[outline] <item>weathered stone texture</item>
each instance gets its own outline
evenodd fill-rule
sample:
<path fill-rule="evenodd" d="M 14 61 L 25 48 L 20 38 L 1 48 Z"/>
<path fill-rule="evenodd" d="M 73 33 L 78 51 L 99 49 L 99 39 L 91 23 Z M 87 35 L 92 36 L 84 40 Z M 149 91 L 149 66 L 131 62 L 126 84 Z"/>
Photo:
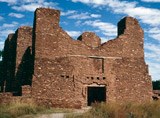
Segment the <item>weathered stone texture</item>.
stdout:
<path fill-rule="evenodd" d="M 24 96 L 31 97 L 31 86 L 29 85 L 25 85 L 23 86 L 22 87 L 22 95 Z"/>
<path fill-rule="evenodd" d="M 73 40 L 59 25 L 59 21 L 60 11 L 47 8 L 38 8 L 35 12 L 34 24 L 33 29 L 33 36 L 31 35 L 32 29 L 28 28 L 21 30 L 21 37 L 17 38 L 17 52 L 16 69 L 23 61 L 23 57 L 28 49 L 27 61 L 25 58 L 26 65 L 30 64 L 30 66 L 22 66 L 28 69 L 19 69 L 26 73 L 30 75 L 31 84 L 25 83 L 28 79 L 23 79 L 23 76 L 18 77 L 20 81 L 24 80 L 25 84 L 19 84 L 22 85 L 32 85 L 31 88 L 28 86 L 22 86 L 22 95 L 27 96 L 31 93 L 31 97 L 35 99 L 38 104 L 44 104 L 56 107 L 73 107 L 78 108 L 88 105 L 89 87 L 105 87 L 105 101 L 108 102 L 139 102 L 150 101 L 152 96 L 151 78 L 148 73 L 148 67 L 144 61 L 143 36 L 143 31 L 139 25 L 137 20 L 131 17 L 126 17 L 121 20 L 118 24 L 118 34 L 117 38 L 101 44 L 101 40 L 95 33 L 87 32 L 83 33 L 77 40 Z M 32 37 L 32 46 L 31 46 L 31 39 Z M 32 52 L 30 47 L 30 45 L 32 48 Z M 26 70 L 31 70 L 29 72 Z"/>
<path fill-rule="evenodd" d="M 4 51 L 4 55 L 3 60 L 4 68 L 3 72 L 4 76 L 3 80 L 5 84 L 5 91 L 8 92 L 13 92 L 14 94 L 18 92 L 18 94 L 21 94 L 21 85 L 26 85 L 24 84 L 31 85 L 31 81 L 32 75 L 34 73 L 29 71 L 33 71 L 30 65 L 34 63 L 30 61 L 33 60 L 31 54 L 31 49 L 30 49 L 32 45 L 32 29 L 33 28 L 24 26 L 19 28 L 18 28 L 15 34 L 10 34 L 5 42 Z M 30 80 L 28 80 L 29 78 Z"/>
<path fill-rule="evenodd" d="M 32 81 L 33 67 L 33 63 L 32 48 L 31 49 L 32 45 L 32 28 L 27 26 L 22 26 L 24 27 L 20 27 L 17 31 L 17 36 L 18 34 L 17 38 L 16 53 L 16 63 L 15 78 L 17 82 L 18 80 L 18 84 L 21 86 L 22 85 L 31 85 Z"/>
<path fill-rule="evenodd" d="M 17 31 L 18 34 L 17 41 L 16 53 L 17 51 L 16 56 L 16 73 L 18 70 L 18 68 L 21 63 L 22 63 L 23 57 L 26 52 L 26 51 L 29 47 L 30 49 L 32 45 L 32 29 L 31 27 L 23 26 L 24 27 L 20 27 Z"/>
<path fill-rule="evenodd" d="M 82 41 L 87 45 L 94 48 L 99 47 L 101 44 L 101 40 L 98 36 L 97 37 L 95 33 L 90 32 L 87 32 L 83 33 L 80 37 L 79 35 L 78 40 Z"/>

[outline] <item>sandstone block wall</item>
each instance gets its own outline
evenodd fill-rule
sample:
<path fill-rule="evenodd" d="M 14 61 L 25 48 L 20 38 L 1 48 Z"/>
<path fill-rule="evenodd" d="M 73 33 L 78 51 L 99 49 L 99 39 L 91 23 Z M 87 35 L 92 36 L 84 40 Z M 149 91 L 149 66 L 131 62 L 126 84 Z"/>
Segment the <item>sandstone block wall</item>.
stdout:
<path fill-rule="evenodd" d="M 73 40 L 59 25 L 60 15 L 60 11 L 47 8 L 38 8 L 35 12 L 33 27 L 33 36 L 32 33 L 32 29 L 27 27 L 20 28 L 19 34 L 15 33 L 17 38 L 16 39 L 17 43 L 16 47 L 15 64 L 15 79 L 19 85 L 15 84 L 15 89 L 18 85 L 18 93 L 27 96 L 31 93 L 31 97 L 39 104 L 45 104 L 56 107 L 70 107 L 79 108 L 83 106 L 87 106 L 89 101 L 89 87 L 104 87 L 105 93 L 104 97 L 106 102 L 139 102 L 150 101 L 152 96 L 152 91 L 151 78 L 148 73 L 148 67 L 144 61 L 143 36 L 143 32 L 137 20 L 131 17 L 124 17 L 118 24 L 118 33 L 117 38 L 101 44 L 101 40 L 95 33 L 89 32 L 83 33 L 77 40 Z M 29 86 L 22 86 L 23 85 L 31 85 Z"/>

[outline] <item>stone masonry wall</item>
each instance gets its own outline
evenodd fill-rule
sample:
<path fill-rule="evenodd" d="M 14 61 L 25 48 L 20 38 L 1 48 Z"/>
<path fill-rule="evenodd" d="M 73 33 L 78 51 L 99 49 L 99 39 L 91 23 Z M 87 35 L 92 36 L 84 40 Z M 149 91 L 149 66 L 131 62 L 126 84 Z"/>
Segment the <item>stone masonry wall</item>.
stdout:
<path fill-rule="evenodd" d="M 32 93 L 33 97 L 38 99 L 44 101 L 40 99 L 50 99 L 50 103 L 52 106 L 69 107 L 79 107 L 87 105 L 87 86 L 97 86 L 104 85 L 107 89 L 106 94 L 107 102 L 116 101 L 122 102 L 126 100 L 131 102 L 136 101 L 140 102 L 148 100 L 149 102 L 151 99 L 151 79 L 148 74 L 147 67 L 144 61 L 143 40 L 143 31 L 135 18 L 127 17 L 121 20 L 118 25 L 119 31 L 117 38 L 109 41 L 101 45 L 100 42 L 100 38 L 93 33 L 86 33 L 82 34 L 78 39 L 80 40 L 74 40 L 64 31 L 60 28 L 59 23 L 59 11 L 50 9 L 37 9 L 35 13 L 35 17 L 33 29 L 34 29 L 35 59 L 35 63 L 34 68 L 35 68 L 33 80 Z M 118 92 L 121 90 L 123 92 Z"/>
<path fill-rule="evenodd" d="M 15 79 L 15 84 L 16 86 L 14 87 L 16 92 L 19 92 L 16 94 L 21 95 L 22 93 L 22 87 L 20 86 L 27 85 L 31 85 L 32 83 L 33 66 L 33 62 L 32 49 L 32 28 L 27 26 L 24 26 L 20 27 L 17 31 L 17 38 L 16 55 L 16 62 Z"/>
<path fill-rule="evenodd" d="M 13 94 L 21 94 L 21 85 L 31 85 L 31 81 L 32 77 L 30 73 L 31 70 L 33 75 L 33 71 L 30 65 L 31 65 L 31 61 L 29 60 L 33 60 L 31 56 L 31 49 L 30 49 L 32 45 L 32 28 L 28 27 L 19 27 L 15 33 L 16 34 L 10 34 L 5 42 L 4 53 L 3 61 L 4 67 L 4 81 L 6 85 L 5 89 L 6 89 L 5 91 L 9 92 L 13 92 Z M 28 79 L 29 77 L 29 81 Z"/>
<path fill-rule="evenodd" d="M 2 88 L 6 90 L 2 90 L 6 92 L 11 92 L 12 90 L 12 84 L 14 80 L 15 69 L 16 53 L 16 39 L 17 35 L 15 34 L 9 34 L 8 37 L 5 42 L 4 48 L 3 63 L 3 85 L 5 86 Z"/>
<path fill-rule="evenodd" d="M 21 27 L 13 37 L 16 39 L 16 54 L 15 68 L 16 88 L 18 85 L 19 94 L 31 97 L 39 104 L 45 104 L 55 107 L 69 107 L 80 108 L 88 105 L 88 95 L 87 91 L 89 87 L 105 87 L 106 89 L 105 93 L 106 102 L 138 102 L 151 101 L 152 92 L 151 79 L 148 73 L 148 67 L 144 61 L 143 36 L 143 32 L 137 20 L 131 17 L 124 17 L 118 24 L 118 36 L 114 39 L 101 44 L 101 39 L 94 33 L 90 32 L 86 32 L 79 36 L 78 40 L 73 40 L 59 25 L 60 15 L 60 11 L 47 8 L 38 8 L 35 12 L 33 27 L 33 33 L 32 28 L 26 27 Z"/>

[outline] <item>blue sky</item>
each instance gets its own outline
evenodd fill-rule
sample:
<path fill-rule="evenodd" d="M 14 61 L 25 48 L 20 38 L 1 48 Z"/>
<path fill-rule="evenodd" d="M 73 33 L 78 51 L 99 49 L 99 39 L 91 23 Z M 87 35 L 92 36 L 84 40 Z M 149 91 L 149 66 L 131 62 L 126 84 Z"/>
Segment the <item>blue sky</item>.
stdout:
<path fill-rule="evenodd" d="M 4 41 L 9 33 L 13 33 L 18 27 L 26 25 L 31 27 L 33 24 L 33 18 L 34 10 L 39 7 L 47 7 L 61 10 L 61 19 L 60 24 L 62 28 L 66 31 L 75 39 L 81 34 L 85 31 L 92 31 L 96 33 L 96 34 L 100 36 L 103 42 L 107 41 L 107 40 L 115 38 L 117 34 L 117 22 L 125 16 L 131 16 L 137 18 L 141 26 L 144 30 L 145 36 L 144 38 L 145 42 L 144 46 L 145 50 L 145 59 L 149 67 L 149 71 L 151 76 L 153 80 L 160 80 L 160 0 L 0 0 L 0 49 L 4 49 L 3 48 Z"/>

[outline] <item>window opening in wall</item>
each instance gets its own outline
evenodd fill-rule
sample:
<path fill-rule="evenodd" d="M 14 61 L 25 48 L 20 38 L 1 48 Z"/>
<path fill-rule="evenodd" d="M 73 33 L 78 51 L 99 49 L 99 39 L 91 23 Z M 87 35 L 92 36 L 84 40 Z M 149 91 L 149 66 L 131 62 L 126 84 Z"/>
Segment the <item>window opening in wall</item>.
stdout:
<path fill-rule="evenodd" d="M 64 75 L 62 75 L 60 76 L 64 78 Z"/>
<path fill-rule="evenodd" d="M 107 77 L 103 77 L 103 80 L 107 79 L 105 78 Z"/>
<path fill-rule="evenodd" d="M 69 76 L 66 76 L 66 78 L 69 78 Z"/>
<path fill-rule="evenodd" d="M 92 81 L 94 78 L 95 77 L 91 77 Z"/>
<path fill-rule="evenodd" d="M 99 77 L 96 78 L 99 80 Z"/>
<path fill-rule="evenodd" d="M 91 106 L 92 103 L 101 102 L 105 102 L 106 100 L 106 87 L 88 87 L 87 94 L 87 102 L 88 106 Z"/>
<path fill-rule="evenodd" d="M 86 78 L 89 79 L 89 77 Z"/>

